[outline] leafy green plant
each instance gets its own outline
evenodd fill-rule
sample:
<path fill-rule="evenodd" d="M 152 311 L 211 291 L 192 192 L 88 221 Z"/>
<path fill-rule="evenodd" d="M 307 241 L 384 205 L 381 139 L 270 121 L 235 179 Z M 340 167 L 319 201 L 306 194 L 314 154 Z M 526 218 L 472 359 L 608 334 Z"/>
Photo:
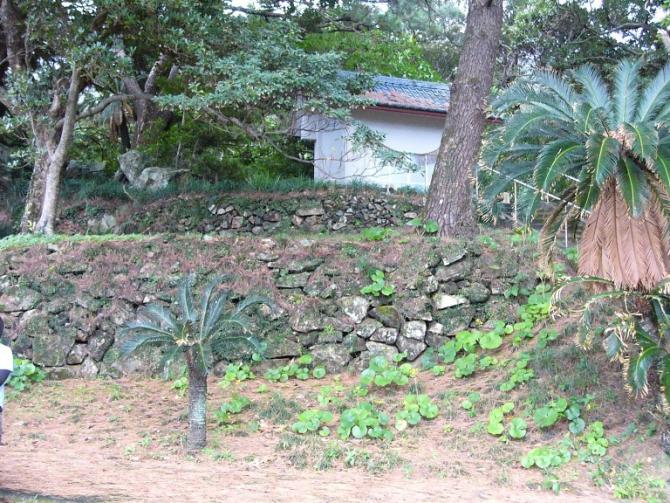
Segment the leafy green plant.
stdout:
<path fill-rule="evenodd" d="M 489 417 L 487 426 L 487 430 L 489 434 L 497 436 L 502 434 L 504 430 L 503 420 L 505 415 L 511 413 L 514 408 L 514 404 L 510 402 L 505 402 L 502 406 L 494 408 L 489 414 Z"/>
<path fill-rule="evenodd" d="M 271 382 L 286 382 L 291 378 L 295 378 L 301 380 L 307 380 L 310 376 L 310 366 L 314 360 L 311 354 L 305 354 L 286 365 L 270 369 L 265 373 L 264 377 Z M 321 379 L 327 374 L 324 366 L 317 366 L 312 370 L 311 374 L 314 378 Z"/>
<path fill-rule="evenodd" d="M 360 378 L 360 384 L 365 387 L 373 385 L 384 388 L 391 385 L 404 386 L 408 384 L 410 378 L 416 376 L 417 370 L 408 363 L 404 363 L 399 365 L 397 361 L 391 362 L 387 361 L 383 356 L 374 356 L 370 361 L 368 368 L 363 371 Z"/>
<path fill-rule="evenodd" d="M 547 446 L 541 446 L 533 449 L 521 458 L 521 465 L 527 469 L 536 466 L 545 472 L 563 465 L 569 462 L 572 456 L 571 451 L 566 445 L 561 445 L 557 447 Z"/>
<path fill-rule="evenodd" d="M 516 439 L 521 439 L 525 437 L 527 430 L 527 424 L 525 420 L 521 418 L 517 417 L 511 420 L 508 427 L 508 433 L 511 438 Z"/>
<path fill-rule="evenodd" d="M 374 269 L 369 276 L 372 283 L 360 289 L 360 292 L 365 295 L 371 295 L 378 298 L 381 295 L 389 297 L 395 293 L 395 286 L 390 283 L 385 279 L 385 275 L 383 271 L 378 269 Z"/>
<path fill-rule="evenodd" d="M 535 424 L 541 428 L 549 428 L 565 417 L 569 422 L 569 429 L 571 433 L 577 435 L 583 432 L 585 427 L 585 422 L 581 416 L 581 406 L 589 402 L 590 396 L 582 399 L 573 398 L 569 401 L 563 398 L 556 399 L 551 401 L 546 405 L 535 410 L 533 416 Z"/>
<path fill-rule="evenodd" d="M 389 228 L 379 227 L 370 227 L 368 228 L 364 228 L 361 232 L 362 238 L 366 241 L 383 241 L 388 239 L 394 232 Z"/>
<path fill-rule="evenodd" d="M 584 433 L 582 440 L 586 444 L 584 449 L 580 451 L 580 459 L 586 461 L 595 462 L 596 459 L 606 455 L 610 443 L 604 434 L 604 424 L 600 421 L 596 421 L 591 423 Z"/>
<path fill-rule="evenodd" d="M 407 224 L 413 227 L 422 234 L 426 234 L 433 235 L 437 233 L 439 229 L 439 224 L 435 220 L 429 219 L 424 220 L 424 219 L 418 217 L 409 221 Z"/>
<path fill-rule="evenodd" d="M 670 186 L 670 157 L 668 120 L 670 108 L 666 107 L 670 85 L 670 67 L 665 66 L 651 80 L 641 77 L 642 59 L 635 61 L 623 60 L 613 69 L 611 89 L 593 66 L 584 65 L 571 72 L 569 77 L 562 77 L 550 71 L 539 71 L 529 79 L 520 79 L 496 99 L 492 106 L 496 112 L 506 115 L 503 126 L 491 134 L 487 158 L 489 164 L 501 168 L 501 178 L 487 194 L 489 200 L 507 188 L 513 180 L 521 177 L 535 189 L 525 217 L 528 222 L 538 208 L 542 193 L 561 193 L 561 201 L 550 216 L 544 218 L 543 243 L 547 256 L 554 246 L 564 223 L 574 218 L 575 205 L 582 214 L 589 214 L 580 242 L 581 257 L 579 275 L 603 278 L 626 290 L 650 291 L 666 278 L 670 243 L 665 236 L 668 222 L 666 212 Z M 601 258 L 618 255 L 626 256 L 626 262 Z M 617 233 L 623 224 L 629 229 L 626 233 Z M 630 236 L 645 236 L 642 242 Z"/>
<path fill-rule="evenodd" d="M 467 377 L 471 375 L 475 372 L 477 368 L 478 358 L 476 354 L 472 353 L 464 356 L 459 357 L 454 361 L 455 369 L 455 377 L 460 378 Z"/>
<path fill-rule="evenodd" d="M 439 413 L 439 408 L 427 394 L 410 394 L 405 397 L 403 410 L 399 411 L 396 416 L 396 429 L 403 432 L 409 425 L 414 426 L 418 424 L 422 418 L 430 420 L 435 418 Z"/>
<path fill-rule="evenodd" d="M 255 377 L 249 365 L 244 363 L 239 362 L 237 363 L 231 363 L 227 366 L 226 371 L 218 385 L 225 389 L 233 383 L 237 383 L 251 379 Z"/>
<path fill-rule="evenodd" d="M 171 389 L 176 390 L 179 395 L 183 397 L 188 389 L 188 376 L 182 375 L 173 381 L 171 385 Z"/>
<path fill-rule="evenodd" d="M 446 373 L 446 369 L 444 366 L 440 365 L 434 365 L 430 370 L 430 371 L 433 375 L 437 377 L 442 376 Z"/>
<path fill-rule="evenodd" d="M 341 414 L 338 429 L 338 434 L 341 439 L 345 440 L 352 436 L 355 438 L 360 439 L 367 437 L 375 439 L 381 439 L 389 441 L 393 439 L 393 433 L 388 427 L 389 421 L 389 417 L 386 413 L 379 411 L 369 402 L 365 402 L 359 404 L 355 407 L 344 410 Z"/>
<path fill-rule="evenodd" d="M 540 428 L 549 428 L 558 422 L 564 415 L 564 413 L 568 407 L 568 403 L 566 399 L 560 398 L 556 400 L 553 400 L 546 405 L 535 410 L 533 414 L 533 419 L 536 425 Z"/>
<path fill-rule="evenodd" d="M 535 375 L 533 370 L 528 368 L 529 360 L 529 355 L 523 354 L 516 362 L 506 381 L 502 382 L 499 388 L 502 391 L 508 392 L 531 380 Z"/>
<path fill-rule="evenodd" d="M 222 404 L 219 409 L 214 412 L 214 415 L 217 422 L 220 425 L 230 422 L 231 416 L 240 413 L 251 405 L 251 401 L 247 397 L 235 394 L 228 401 L 223 403 Z"/>
<path fill-rule="evenodd" d="M 46 372 L 35 365 L 29 360 L 20 358 L 14 358 L 13 363 L 14 370 L 9 379 L 7 386 L 18 392 L 27 390 L 34 384 L 42 382 L 46 377 Z"/>
<path fill-rule="evenodd" d="M 317 400 L 321 406 L 325 407 L 331 404 L 337 406 L 341 405 L 342 401 L 339 395 L 344 391 L 344 387 L 339 384 L 334 384 L 336 385 L 323 386 L 320 390 L 317 396 Z"/>
<path fill-rule="evenodd" d="M 292 430 L 297 433 L 303 434 L 309 432 L 318 432 L 320 436 L 328 436 L 330 433 L 330 428 L 323 423 L 330 423 L 333 419 L 333 414 L 330 412 L 317 409 L 310 409 L 304 411 L 299 414 L 298 419 L 299 420 L 292 425 Z"/>
<path fill-rule="evenodd" d="M 481 395 L 477 392 L 470 392 L 467 396 L 461 403 L 461 407 L 468 412 L 470 417 L 474 417 L 476 414 L 476 407 L 477 403 L 481 400 Z"/>

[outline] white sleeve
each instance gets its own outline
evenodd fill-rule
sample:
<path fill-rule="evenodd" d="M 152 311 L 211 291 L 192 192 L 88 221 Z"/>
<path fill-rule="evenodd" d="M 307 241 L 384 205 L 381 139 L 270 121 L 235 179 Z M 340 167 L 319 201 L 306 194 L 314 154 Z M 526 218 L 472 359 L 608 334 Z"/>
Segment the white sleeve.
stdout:
<path fill-rule="evenodd" d="M 0 346 L 0 369 L 13 371 L 13 357 L 12 352 L 10 348 L 6 346 Z"/>

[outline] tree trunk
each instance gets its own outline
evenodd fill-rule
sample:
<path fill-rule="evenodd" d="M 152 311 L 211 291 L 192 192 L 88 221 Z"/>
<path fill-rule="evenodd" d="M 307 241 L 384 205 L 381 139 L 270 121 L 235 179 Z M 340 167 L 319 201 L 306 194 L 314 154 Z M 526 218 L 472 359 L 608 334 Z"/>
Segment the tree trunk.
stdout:
<path fill-rule="evenodd" d="M 438 222 L 440 236 L 467 236 L 476 233 L 476 222 L 472 206 L 471 183 L 474 166 L 478 159 L 486 119 L 485 107 L 492 83 L 502 26 L 503 10 L 502 0 L 470 0 L 463 46 L 461 50 L 456 77 L 451 89 L 450 103 L 438 156 L 429 191 L 426 210 L 427 217 Z"/>
<path fill-rule="evenodd" d="M 37 153 L 25 201 L 24 210 L 20 225 L 20 233 L 32 233 L 36 231 L 38 221 L 42 211 L 42 207 L 46 184 L 47 175 L 55 149 L 51 137 L 50 133 L 46 127 L 38 126 L 33 125 L 33 130 L 35 146 Z"/>
<path fill-rule="evenodd" d="M 207 389 L 207 373 L 203 363 L 199 362 L 199 358 L 191 353 L 194 350 L 190 349 L 186 354 L 189 377 L 189 390 L 188 394 L 189 406 L 189 428 L 187 438 L 187 448 L 188 452 L 197 452 L 206 446 L 206 411 Z"/>
<path fill-rule="evenodd" d="M 41 213 L 35 231 L 48 235 L 53 235 L 60 186 L 62 177 L 62 172 L 67 160 L 68 153 L 72 142 L 76 120 L 80 82 L 79 71 L 75 64 L 71 75 L 65 112 L 61 125 L 56 125 L 54 129 L 60 133 L 57 147 L 49 163 L 46 175 Z"/>

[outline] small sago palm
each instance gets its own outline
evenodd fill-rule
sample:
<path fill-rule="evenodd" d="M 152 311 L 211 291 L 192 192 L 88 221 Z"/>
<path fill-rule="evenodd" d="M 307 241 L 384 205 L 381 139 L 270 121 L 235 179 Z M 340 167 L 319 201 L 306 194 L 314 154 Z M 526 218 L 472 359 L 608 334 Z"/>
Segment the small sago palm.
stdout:
<path fill-rule="evenodd" d="M 670 269 L 670 241 L 667 236 L 670 211 L 670 85 L 670 63 L 643 87 L 639 62 L 622 61 L 615 70 L 611 90 L 593 67 L 584 65 L 566 78 L 547 71 L 537 73 L 532 79 L 514 84 L 493 103 L 494 108 L 506 117 L 502 126 L 490 135 L 488 161 L 504 173 L 501 179 L 492 185 L 488 195 L 492 197 L 506 189 L 513 178 L 521 178 L 541 190 L 560 195 L 563 200 L 543 226 L 543 241 L 549 248 L 554 244 L 558 231 L 567 220 L 589 215 L 580 242 L 579 273 L 609 279 L 619 288 L 648 291 L 669 275 Z M 538 192 L 529 209 L 529 215 L 536 210 L 540 197 Z"/>
<path fill-rule="evenodd" d="M 201 449 L 206 445 L 206 414 L 207 378 L 212 360 L 212 351 L 229 343 L 241 340 L 259 350 L 263 347 L 261 341 L 248 333 L 252 322 L 245 313 L 251 306 L 259 304 L 269 304 L 268 300 L 259 296 L 248 296 L 235 305 L 230 302 L 230 291 L 219 289 L 223 279 L 217 276 L 205 286 L 197 302 L 192 291 L 193 277 L 187 277 L 181 281 L 176 301 L 178 308 L 178 316 L 174 315 L 170 309 L 157 304 L 151 305 L 139 314 L 138 319 L 127 324 L 123 331 L 129 335 L 121 344 L 121 354 L 126 356 L 147 345 L 164 346 L 169 354 L 182 354 L 186 363 L 188 374 L 189 427 L 187 439 L 187 449 L 192 452 Z"/>

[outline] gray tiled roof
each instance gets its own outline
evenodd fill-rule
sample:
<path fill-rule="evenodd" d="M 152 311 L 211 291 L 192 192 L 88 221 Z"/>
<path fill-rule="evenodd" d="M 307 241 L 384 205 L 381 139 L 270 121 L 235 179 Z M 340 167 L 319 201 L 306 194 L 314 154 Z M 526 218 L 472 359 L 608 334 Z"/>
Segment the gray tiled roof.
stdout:
<path fill-rule="evenodd" d="M 376 105 L 411 110 L 446 113 L 449 102 L 450 90 L 449 84 L 383 76 L 373 76 L 374 85 L 365 95 L 375 101 Z M 341 72 L 344 76 L 353 75 L 353 72 Z"/>

